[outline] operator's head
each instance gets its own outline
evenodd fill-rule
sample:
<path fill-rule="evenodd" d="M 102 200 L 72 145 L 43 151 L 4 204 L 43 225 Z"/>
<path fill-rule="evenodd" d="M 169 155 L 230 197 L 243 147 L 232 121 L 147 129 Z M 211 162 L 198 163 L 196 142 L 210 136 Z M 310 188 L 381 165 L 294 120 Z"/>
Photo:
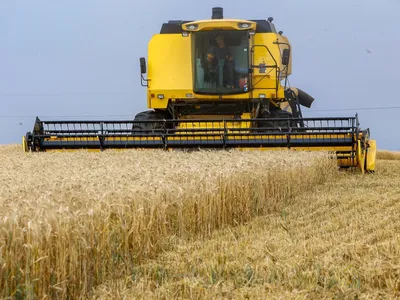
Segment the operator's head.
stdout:
<path fill-rule="evenodd" d="M 216 38 L 217 45 L 221 48 L 224 47 L 225 43 L 224 42 L 224 38 L 220 35 L 219 34 Z"/>

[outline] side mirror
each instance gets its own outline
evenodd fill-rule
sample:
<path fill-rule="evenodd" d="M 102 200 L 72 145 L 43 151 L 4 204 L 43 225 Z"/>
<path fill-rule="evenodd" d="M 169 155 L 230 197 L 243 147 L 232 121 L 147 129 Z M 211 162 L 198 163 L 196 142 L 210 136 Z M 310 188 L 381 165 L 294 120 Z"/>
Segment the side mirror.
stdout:
<path fill-rule="evenodd" d="M 284 49 L 282 53 L 282 65 L 287 66 L 289 65 L 290 57 L 290 50 L 288 49 Z"/>
<path fill-rule="evenodd" d="M 140 60 L 140 64 L 141 74 L 145 74 L 147 70 L 146 69 L 146 59 L 143 57 L 141 57 Z"/>

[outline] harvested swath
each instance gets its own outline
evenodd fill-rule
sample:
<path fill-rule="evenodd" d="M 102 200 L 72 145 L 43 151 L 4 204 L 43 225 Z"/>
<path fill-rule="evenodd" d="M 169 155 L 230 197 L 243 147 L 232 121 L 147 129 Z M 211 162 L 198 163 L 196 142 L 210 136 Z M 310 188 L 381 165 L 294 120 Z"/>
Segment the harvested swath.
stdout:
<path fill-rule="evenodd" d="M 380 150 L 382 151 L 377 151 L 377 159 L 388 160 L 400 160 L 400 152 L 396 152 L 392 151 Z"/>
<path fill-rule="evenodd" d="M 217 229 L 246 222 L 257 216 L 280 209 L 287 200 L 327 180 L 336 174 L 336 162 L 323 153 L 266 152 L 259 151 L 245 152 L 232 151 L 196 152 L 135 151 L 131 150 L 94 153 L 84 151 L 60 153 L 22 153 L 18 146 L 0 147 L 0 160 L 2 164 L 0 171 L 0 244 L 5 246 L 0 248 L 0 298 L 15 295 L 26 297 L 83 297 L 94 287 L 110 277 L 115 278 L 132 274 L 137 264 L 173 247 L 177 240 L 208 236 Z"/>

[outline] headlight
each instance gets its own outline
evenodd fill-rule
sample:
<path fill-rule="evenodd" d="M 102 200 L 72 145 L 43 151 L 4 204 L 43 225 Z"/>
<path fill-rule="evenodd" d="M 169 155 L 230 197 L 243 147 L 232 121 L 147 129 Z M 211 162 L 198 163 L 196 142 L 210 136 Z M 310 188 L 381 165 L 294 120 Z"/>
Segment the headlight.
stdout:
<path fill-rule="evenodd" d="M 187 25 L 186 28 L 188 30 L 195 30 L 199 27 L 198 26 L 197 24 L 190 24 L 192 25 Z"/>
<path fill-rule="evenodd" d="M 251 24 L 249 23 L 238 23 L 238 27 L 242 29 L 244 29 L 251 28 Z"/>

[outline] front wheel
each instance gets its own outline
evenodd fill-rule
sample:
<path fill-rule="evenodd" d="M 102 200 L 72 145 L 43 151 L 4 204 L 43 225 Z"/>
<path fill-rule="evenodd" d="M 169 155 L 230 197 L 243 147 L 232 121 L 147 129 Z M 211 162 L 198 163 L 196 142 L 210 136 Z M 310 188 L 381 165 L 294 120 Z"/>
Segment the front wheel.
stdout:
<path fill-rule="evenodd" d="M 135 116 L 133 124 L 132 129 L 136 131 L 141 131 L 147 134 L 162 130 L 166 128 L 166 124 L 165 120 L 169 119 L 169 115 L 167 112 L 159 110 L 151 110 L 147 111 L 141 112 Z M 147 122 L 140 122 L 145 121 Z"/>
<path fill-rule="evenodd" d="M 293 120 L 288 120 L 293 117 L 291 113 L 287 111 L 281 110 L 276 110 L 270 112 L 264 111 L 266 112 L 261 113 L 260 118 L 266 120 L 260 120 L 258 123 L 258 127 L 263 131 L 269 132 L 282 131 L 287 131 L 291 128 L 297 127 L 297 123 Z"/>

